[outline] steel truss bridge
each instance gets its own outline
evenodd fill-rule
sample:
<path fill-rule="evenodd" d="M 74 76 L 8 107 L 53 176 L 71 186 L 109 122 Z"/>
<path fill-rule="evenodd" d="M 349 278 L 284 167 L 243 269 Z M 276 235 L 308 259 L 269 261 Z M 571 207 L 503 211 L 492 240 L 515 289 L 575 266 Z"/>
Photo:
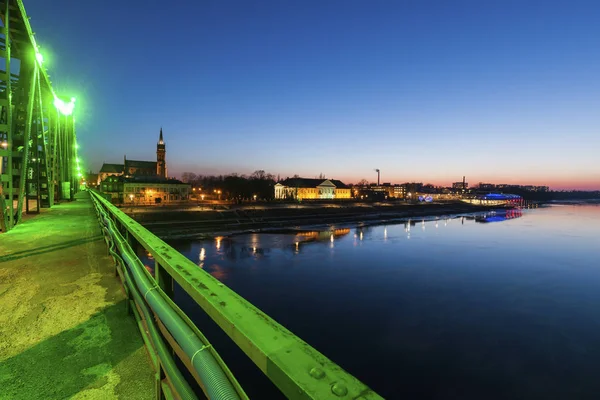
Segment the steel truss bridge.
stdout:
<path fill-rule="evenodd" d="M 0 38 L 0 231 L 8 231 L 21 221 L 23 213 L 39 213 L 40 209 L 50 207 L 62 200 L 72 200 L 81 176 L 78 163 L 74 111 L 75 98 L 61 96 L 54 91 L 28 18 L 21 0 L 1 0 L 0 5 L 1 32 Z"/>

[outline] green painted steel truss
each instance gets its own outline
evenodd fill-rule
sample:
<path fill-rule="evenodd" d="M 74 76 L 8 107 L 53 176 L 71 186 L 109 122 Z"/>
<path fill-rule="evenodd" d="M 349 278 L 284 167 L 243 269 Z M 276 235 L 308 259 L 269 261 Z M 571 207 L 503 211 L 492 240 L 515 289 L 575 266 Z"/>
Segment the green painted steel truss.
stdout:
<path fill-rule="evenodd" d="M 51 207 L 56 201 L 70 200 L 77 189 L 78 177 L 76 161 L 76 135 L 72 108 L 65 112 L 65 100 L 58 97 L 52 87 L 27 16 L 21 0 L 1 0 L 0 5 L 0 91 L 0 231 L 7 231 L 14 227 L 22 218 L 23 213 L 38 213 L 42 207 Z"/>

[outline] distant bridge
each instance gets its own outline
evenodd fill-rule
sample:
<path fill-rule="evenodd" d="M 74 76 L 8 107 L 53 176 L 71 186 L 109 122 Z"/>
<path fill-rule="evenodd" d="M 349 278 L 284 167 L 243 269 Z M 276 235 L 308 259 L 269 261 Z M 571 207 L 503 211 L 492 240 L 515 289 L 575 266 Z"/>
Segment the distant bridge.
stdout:
<path fill-rule="evenodd" d="M 8 231 L 21 221 L 23 212 L 36 213 L 45 207 L 52 207 L 56 202 L 73 199 L 81 175 L 78 162 L 74 113 L 75 98 L 61 96 L 54 91 L 39 48 L 21 0 L 2 0 L 0 6 L 1 33 L 0 38 L 0 231 Z"/>

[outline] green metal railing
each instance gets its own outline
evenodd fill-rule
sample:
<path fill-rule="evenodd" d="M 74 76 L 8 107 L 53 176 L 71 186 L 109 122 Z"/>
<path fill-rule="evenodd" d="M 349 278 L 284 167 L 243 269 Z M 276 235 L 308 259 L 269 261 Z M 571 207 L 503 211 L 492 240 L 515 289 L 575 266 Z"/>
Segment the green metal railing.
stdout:
<path fill-rule="evenodd" d="M 169 352 L 159 351 L 162 346 L 170 347 L 191 373 L 209 399 L 247 398 L 245 393 L 220 357 L 204 336 L 173 301 L 173 285 L 175 281 L 189 295 L 279 389 L 288 399 L 382 399 L 375 392 L 288 330 L 182 255 L 117 208 L 95 191 L 91 194 L 111 252 L 117 263 L 117 269 L 133 306 L 133 310 L 153 359 L 157 373 L 157 390 L 164 397 L 192 398 L 184 383 L 179 381 L 180 372 L 173 370 Z M 149 273 L 135 254 L 134 248 L 138 243 L 155 259 L 154 276 Z M 181 342 L 188 337 L 179 330 L 195 337 L 197 347 Z M 198 355 L 205 354 L 210 365 L 198 365 Z M 207 378 L 207 374 L 222 379 L 218 382 Z M 188 354 L 196 348 L 195 354 Z M 222 390 L 215 390 L 215 384 Z"/>

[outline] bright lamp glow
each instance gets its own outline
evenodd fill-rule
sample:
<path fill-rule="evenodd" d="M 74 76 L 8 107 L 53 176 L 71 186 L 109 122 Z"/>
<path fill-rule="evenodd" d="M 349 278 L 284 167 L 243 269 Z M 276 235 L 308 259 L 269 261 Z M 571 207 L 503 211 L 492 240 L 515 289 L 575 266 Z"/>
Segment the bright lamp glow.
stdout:
<path fill-rule="evenodd" d="M 66 116 L 72 115 L 75 103 L 75 98 L 71 98 L 71 102 L 67 103 L 64 102 L 64 101 L 57 97 L 55 97 L 54 102 L 54 104 L 58 111 L 62 114 Z"/>

